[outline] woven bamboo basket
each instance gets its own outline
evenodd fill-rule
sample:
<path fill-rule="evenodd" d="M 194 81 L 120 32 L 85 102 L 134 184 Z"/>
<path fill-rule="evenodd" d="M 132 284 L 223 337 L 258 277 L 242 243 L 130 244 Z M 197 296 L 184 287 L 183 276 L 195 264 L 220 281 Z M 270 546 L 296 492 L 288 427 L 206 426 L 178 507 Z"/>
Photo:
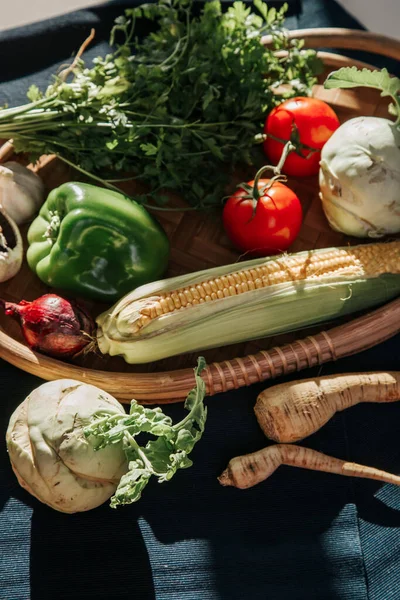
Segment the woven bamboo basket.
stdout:
<path fill-rule="evenodd" d="M 208 366 L 203 373 L 208 396 L 297 371 L 359 352 L 387 339 L 400 331 L 400 298 L 383 307 L 345 322 L 327 324 L 307 330 L 206 351 L 204 353 Z M 133 398 L 144 404 L 180 401 L 185 397 L 194 384 L 193 368 L 197 361 L 197 354 L 187 354 L 145 365 L 127 365 L 121 357 L 107 358 L 92 354 L 66 363 L 31 351 L 24 343 L 19 326 L 13 320 L 0 315 L 0 357 L 25 371 L 47 380 L 71 378 L 95 385 L 109 392 L 122 401 L 128 402 Z M 177 211 L 156 214 L 170 239 L 172 250 L 167 277 L 239 261 L 239 255 L 230 244 L 223 231 L 221 219 L 202 213 Z M 381 98 L 377 91 L 359 88 L 355 91 L 345 90 L 324 90 L 322 83 L 329 72 L 341 66 L 374 67 L 365 63 L 326 51 L 319 53 L 325 65 L 325 71 L 313 91 L 313 95 L 331 104 L 342 122 L 359 115 L 387 116 L 387 100 Z M 355 239 L 348 238 L 331 230 L 324 216 L 319 198 L 317 176 L 296 180 L 291 178 L 288 184 L 297 194 L 302 202 L 304 218 L 300 234 L 290 249 L 294 252 L 309 249 L 358 243 Z M 311 29 L 290 32 L 291 37 L 304 38 L 307 47 L 364 50 L 400 60 L 400 42 L 367 32 L 342 29 Z M 0 285 L 0 297 L 10 301 L 31 300 L 49 291 L 24 263 L 22 269 L 14 279 Z M 65 164 L 53 157 L 45 156 L 35 165 L 28 165 L 40 175 L 49 191 L 66 181 L 79 179 L 79 174 L 68 169 Z M 7 141 L 0 149 L 0 162 L 13 158 L 13 146 Z M 87 304 L 94 317 L 106 307 L 93 304 Z M 175 196 L 172 200 L 177 207 L 183 206 L 183 201 Z M 134 195 L 135 189 L 126 184 L 125 191 Z"/>

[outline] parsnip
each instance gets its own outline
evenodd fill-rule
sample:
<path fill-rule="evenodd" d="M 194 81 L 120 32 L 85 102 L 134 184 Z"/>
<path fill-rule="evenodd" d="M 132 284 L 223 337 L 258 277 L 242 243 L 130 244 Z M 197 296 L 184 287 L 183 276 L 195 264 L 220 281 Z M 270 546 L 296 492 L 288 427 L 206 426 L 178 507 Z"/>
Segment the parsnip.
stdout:
<path fill-rule="evenodd" d="M 313 470 L 343 475 L 377 480 L 393 484 L 400 485 L 400 477 L 377 469 L 345 461 L 331 457 L 311 449 L 295 445 L 283 444 L 275 444 L 254 453 L 234 458 L 229 462 L 228 466 L 218 479 L 222 486 L 232 486 L 242 489 L 249 488 L 267 479 L 281 465 L 288 465 Z"/>
<path fill-rule="evenodd" d="M 367 373 L 335 375 L 302 380 L 276 385 L 268 388 L 259 394 L 254 410 L 259 424 L 265 434 L 268 438 L 277 442 L 294 442 L 302 439 L 312 434 L 326 424 L 333 415 L 338 412 L 362 402 L 375 402 L 382 403 L 400 400 L 400 372 L 371 372 Z"/>

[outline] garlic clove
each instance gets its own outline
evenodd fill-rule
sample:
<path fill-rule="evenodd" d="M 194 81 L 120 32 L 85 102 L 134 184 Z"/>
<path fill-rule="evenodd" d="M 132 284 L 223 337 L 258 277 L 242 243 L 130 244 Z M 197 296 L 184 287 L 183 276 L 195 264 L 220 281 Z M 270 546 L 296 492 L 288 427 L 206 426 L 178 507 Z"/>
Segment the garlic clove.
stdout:
<path fill-rule="evenodd" d="M 23 245 L 20 232 L 16 224 L 0 206 L 0 282 L 4 282 L 15 276 L 21 268 L 23 257 Z"/>
<path fill-rule="evenodd" d="M 0 166 L 0 204 L 10 217 L 19 225 L 32 219 L 38 211 L 45 198 L 45 188 L 43 183 L 39 176 L 31 170 L 24 166 L 14 161 L 9 161 Z"/>

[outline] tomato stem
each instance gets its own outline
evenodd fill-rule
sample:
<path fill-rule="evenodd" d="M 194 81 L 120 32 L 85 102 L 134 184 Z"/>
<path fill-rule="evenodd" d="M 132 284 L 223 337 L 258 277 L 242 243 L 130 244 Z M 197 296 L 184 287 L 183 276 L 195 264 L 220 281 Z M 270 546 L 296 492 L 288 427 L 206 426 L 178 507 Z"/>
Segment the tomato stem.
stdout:
<path fill-rule="evenodd" d="M 320 152 L 320 148 L 316 148 L 308 145 L 301 142 L 292 135 L 290 140 L 287 140 L 268 133 L 265 137 L 265 139 L 269 138 L 280 143 L 285 144 L 290 141 L 295 145 L 294 152 L 303 158 L 307 158 L 311 155 L 317 152 Z M 301 152 L 303 150 L 309 151 L 307 157 L 303 156 Z"/>
<path fill-rule="evenodd" d="M 259 199 L 265 192 L 268 189 L 272 186 L 274 182 L 279 181 L 286 181 L 286 178 L 281 172 L 285 162 L 289 154 L 295 149 L 295 145 L 289 140 L 285 145 L 282 152 L 278 165 L 274 166 L 270 165 L 265 165 L 259 169 L 255 176 L 254 180 L 253 191 L 253 198 L 256 203 Z M 270 180 L 266 186 L 259 190 L 258 185 L 260 179 L 266 170 L 272 170 L 274 176 Z"/>
<path fill-rule="evenodd" d="M 284 147 L 278 165 L 274 166 L 270 165 L 265 165 L 259 169 L 255 176 L 251 197 L 253 205 L 253 210 L 252 219 L 255 215 L 258 201 L 277 181 L 286 182 L 287 180 L 286 176 L 281 173 L 284 164 L 288 156 L 297 147 L 289 140 Z M 274 176 L 270 178 L 267 184 L 259 189 L 259 182 L 262 175 L 266 170 L 272 170 Z"/>
<path fill-rule="evenodd" d="M 292 151 L 296 150 L 296 146 L 290 141 L 288 141 L 285 145 L 282 151 L 281 157 L 278 164 L 274 169 L 274 174 L 276 175 L 280 175 L 285 162 L 288 156 Z"/>

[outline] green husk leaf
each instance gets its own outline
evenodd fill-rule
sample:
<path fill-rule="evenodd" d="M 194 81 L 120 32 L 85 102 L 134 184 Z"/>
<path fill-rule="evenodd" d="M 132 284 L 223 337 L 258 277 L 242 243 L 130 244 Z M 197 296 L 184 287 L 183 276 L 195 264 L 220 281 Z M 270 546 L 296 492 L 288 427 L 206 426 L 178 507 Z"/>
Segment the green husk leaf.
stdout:
<path fill-rule="evenodd" d="M 99 350 L 104 354 L 121 355 L 130 364 L 140 364 L 189 352 L 202 352 L 207 349 L 224 346 L 301 329 L 373 307 L 392 299 L 400 294 L 400 275 L 397 271 L 376 276 L 332 274 L 315 278 L 297 279 L 294 273 L 293 280 L 250 290 L 244 294 L 235 294 L 217 300 L 196 305 L 189 309 L 172 311 L 161 319 L 153 319 L 140 331 L 140 335 L 132 335 L 132 325 L 147 298 L 184 288 L 190 288 L 200 283 L 238 271 L 238 266 L 233 264 L 150 283 L 124 297 L 110 309 L 97 317 Z M 275 259 L 260 258 L 240 263 L 241 270 L 254 269 Z M 400 258 L 400 244 L 393 241 L 387 248 Z M 327 249 L 312 250 L 315 257 L 324 253 Z M 311 252 L 296 253 L 308 260 Z M 383 251 L 385 244 L 376 244 L 378 251 Z"/>

